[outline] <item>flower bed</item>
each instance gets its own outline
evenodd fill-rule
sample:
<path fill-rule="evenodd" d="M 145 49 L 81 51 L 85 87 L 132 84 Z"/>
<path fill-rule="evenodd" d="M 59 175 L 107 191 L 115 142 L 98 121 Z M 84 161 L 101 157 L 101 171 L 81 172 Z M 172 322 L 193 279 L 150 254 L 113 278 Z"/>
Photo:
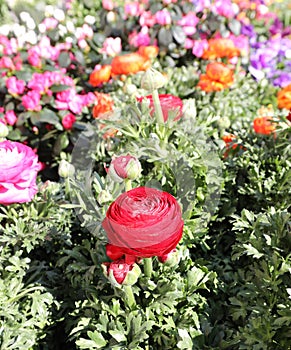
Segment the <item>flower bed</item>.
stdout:
<path fill-rule="evenodd" d="M 65 1 L 62 9 L 48 5 L 38 24 L 27 11 L 15 15 L 19 22 L 0 27 L 0 255 L 1 274 L 0 291 L 1 318 L 0 347 L 6 349 L 279 349 L 289 349 L 291 320 L 290 151 L 291 87 L 290 64 L 291 40 L 290 5 L 272 1 L 110 1 L 73 1 Z"/>

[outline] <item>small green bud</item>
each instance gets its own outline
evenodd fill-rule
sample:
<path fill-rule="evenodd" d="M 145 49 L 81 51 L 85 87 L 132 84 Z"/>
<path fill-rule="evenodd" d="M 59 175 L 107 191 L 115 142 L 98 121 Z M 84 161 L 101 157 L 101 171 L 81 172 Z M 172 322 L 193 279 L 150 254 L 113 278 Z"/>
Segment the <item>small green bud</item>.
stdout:
<path fill-rule="evenodd" d="M 167 79 L 163 74 L 152 68 L 149 68 L 144 74 L 141 80 L 141 88 L 151 92 L 158 89 L 162 87 L 167 83 Z"/>

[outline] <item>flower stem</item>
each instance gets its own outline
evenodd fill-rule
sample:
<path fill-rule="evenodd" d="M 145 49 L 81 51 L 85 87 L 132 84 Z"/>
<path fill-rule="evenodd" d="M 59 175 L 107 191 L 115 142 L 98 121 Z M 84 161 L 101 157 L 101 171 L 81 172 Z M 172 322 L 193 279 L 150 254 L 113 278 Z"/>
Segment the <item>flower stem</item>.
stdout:
<path fill-rule="evenodd" d="M 125 190 L 128 191 L 132 189 L 132 184 L 131 180 L 127 179 L 124 180 L 125 184 Z"/>
<path fill-rule="evenodd" d="M 146 277 L 150 278 L 152 273 L 152 258 L 144 258 L 144 273 Z"/>
<path fill-rule="evenodd" d="M 131 310 L 136 304 L 135 298 L 132 290 L 132 286 L 128 285 L 125 285 L 123 286 L 126 297 L 126 301 L 128 306 Z"/>
<path fill-rule="evenodd" d="M 152 92 L 152 96 L 155 109 L 155 112 L 158 124 L 164 124 L 164 119 L 162 110 L 159 97 L 158 90 L 153 90 Z"/>

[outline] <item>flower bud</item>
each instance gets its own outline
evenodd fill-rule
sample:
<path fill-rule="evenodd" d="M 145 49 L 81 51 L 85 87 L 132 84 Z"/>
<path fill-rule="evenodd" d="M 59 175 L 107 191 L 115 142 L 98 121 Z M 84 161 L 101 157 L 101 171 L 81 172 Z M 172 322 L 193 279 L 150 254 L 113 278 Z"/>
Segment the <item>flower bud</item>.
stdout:
<path fill-rule="evenodd" d="M 60 177 L 66 178 L 74 175 L 75 170 L 74 166 L 65 160 L 63 160 L 65 159 L 61 160 L 60 165 L 59 163 L 58 173 Z"/>
<path fill-rule="evenodd" d="M 120 156 L 113 159 L 112 160 L 108 170 L 108 174 L 113 181 L 120 183 L 125 179 L 132 180 L 134 180 L 140 176 L 142 170 L 141 165 L 138 159 L 137 158 L 130 155 L 126 155 L 128 156 Z"/>
<path fill-rule="evenodd" d="M 178 251 L 175 249 L 174 249 L 168 253 L 162 256 L 159 256 L 158 259 L 160 262 L 168 266 L 174 266 L 178 264 L 180 259 Z"/>
<path fill-rule="evenodd" d="M 122 285 L 126 285 L 130 286 L 136 283 L 141 273 L 141 269 L 139 267 L 136 263 L 130 264 L 126 263 L 124 259 L 119 259 L 112 262 L 105 262 L 101 265 L 103 270 L 104 275 L 105 275 L 113 286 L 118 287 Z"/>
<path fill-rule="evenodd" d="M 97 199 L 98 203 L 101 205 L 112 200 L 112 196 L 110 192 L 106 190 L 100 190 L 102 191 L 98 194 Z"/>
<path fill-rule="evenodd" d="M 9 134 L 9 130 L 7 126 L 3 123 L 0 120 L 0 139 L 3 138 L 4 138 Z"/>
<path fill-rule="evenodd" d="M 149 68 L 144 74 L 141 80 L 141 88 L 151 92 L 162 87 L 167 83 L 167 79 L 163 74 L 152 68 Z"/>

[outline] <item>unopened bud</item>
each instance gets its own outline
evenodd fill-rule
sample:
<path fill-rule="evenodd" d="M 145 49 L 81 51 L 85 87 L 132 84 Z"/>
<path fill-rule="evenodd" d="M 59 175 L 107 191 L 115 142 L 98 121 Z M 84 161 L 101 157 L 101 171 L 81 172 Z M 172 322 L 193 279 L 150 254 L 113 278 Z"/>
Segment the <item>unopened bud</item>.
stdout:
<path fill-rule="evenodd" d="M 149 68 L 144 74 L 141 80 L 141 88 L 151 92 L 158 89 L 162 87 L 167 83 L 167 79 L 163 74 L 152 68 Z"/>
<path fill-rule="evenodd" d="M 102 191 L 98 194 L 97 199 L 98 203 L 101 205 L 108 202 L 112 200 L 112 196 L 110 192 L 106 190 L 100 190 Z"/>
<path fill-rule="evenodd" d="M 128 156 L 121 156 L 117 157 L 112 160 L 108 170 L 108 174 L 113 181 L 120 183 L 124 180 L 126 179 L 130 180 L 134 180 L 140 176 L 142 170 L 141 165 L 138 159 L 137 158 L 130 155 L 126 155 Z"/>
<path fill-rule="evenodd" d="M 172 251 L 167 254 L 158 257 L 158 260 L 164 264 L 168 266 L 173 266 L 178 265 L 178 264 L 180 260 L 179 254 L 177 250 L 175 249 L 172 250 Z"/>
<path fill-rule="evenodd" d="M 64 178 L 68 178 L 67 177 L 75 175 L 74 174 L 75 170 L 74 166 L 65 160 L 64 159 L 60 162 L 58 170 L 59 177 L 60 176 Z"/>
<path fill-rule="evenodd" d="M 116 287 L 120 287 L 121 285 L 125 285 L 130 286 L 136 283 L 141 273 L 140 267 L 135 263 L 131 264 L 127 264 L 124 259 L 119 259 L 112 262 L 105 262 L 101 265 L 103 270 L 104 275 L 107 277 L 111 284 Z"/>

